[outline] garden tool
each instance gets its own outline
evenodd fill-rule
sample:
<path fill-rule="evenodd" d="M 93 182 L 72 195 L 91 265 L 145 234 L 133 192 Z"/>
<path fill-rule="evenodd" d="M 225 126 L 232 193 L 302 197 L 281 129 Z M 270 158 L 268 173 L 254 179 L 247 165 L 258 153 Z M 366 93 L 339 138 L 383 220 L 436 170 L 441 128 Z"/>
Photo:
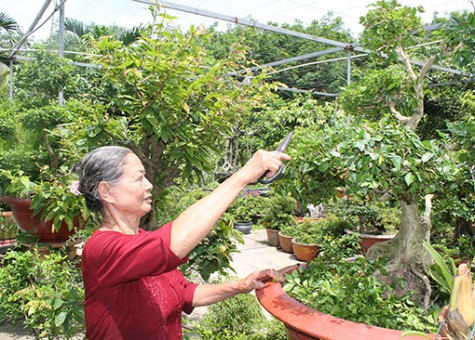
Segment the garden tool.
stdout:
<path fill-rule="evenodd" d="M 270 178 L 266 179 L 266 175 L 267 175 L 269 171 L 268 170 L 255 182 L 251 184 L 254 184 L 260 183 L 263 184 L 268 184 L 274 181 L 280 177 L 283 171 L 284 167 L 285 166 L 281 165 L 278 171 L 275 175 Z M 276 149 L 275 151 L 281 152 L 285 152 L 292 138 L 294 132 L 292 130 L 285 138 Z"/>

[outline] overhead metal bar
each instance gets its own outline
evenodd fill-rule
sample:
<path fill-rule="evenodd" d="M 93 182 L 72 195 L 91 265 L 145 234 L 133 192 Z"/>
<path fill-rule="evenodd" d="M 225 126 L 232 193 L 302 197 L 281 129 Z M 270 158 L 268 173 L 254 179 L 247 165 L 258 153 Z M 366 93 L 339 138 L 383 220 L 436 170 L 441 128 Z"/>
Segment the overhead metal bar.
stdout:
<path fill-rule="evenodd" d="M 367 54 L 359 54 L 361 55 L 352 56 L 350 55 L 346 57 L 335 58 L 316 61 L 298 65 L 289 67 L 271 72 L 266 73 L 266 75 L 270 75 L 283 72 L 289 70 L 308 66 L 326 63 L 329 62 L 348 60 L 367 56 Z M 348 72 L 350 71 L 349 69 Z"/>
<path fill-rule="evenodd" d="M 245 73 L 249 70 L 254 71 L 262 69 L 267 67 L 271 67 L 278 66 L 284 64 L 312 58 L 341 51 L 345 50 L 340 47 L 329 49 L 323 51 L 315 52 L 295 57 L 285 59 L 260 65 L 258 66 L 254 66 L 250 68 L 230 73 L 229 75 L 237 75 Z"/>
<path fill-rule="evenodd" d="M 284 64 L 298 61 L 302 60 L 309 59 L 328 54 L 339 52 L 344 50 L 344 48 L 338 47 L 336 48 L 328 49 L 323 51 L 315 52 L 295 57 L 285 59 L 278 61 L 268 63 L 264 64 L 259 67 L 255 67 L 257 68 L 270 67 L 278 66 Z"/>
<path fill-rule="evenodd" d="M 338 97 L 338 94 L 321 92 L 314 91 L 310 90 L 306 90 L 294 88 L 281 87 L 277 87 L 278 90 L 290 92 L 299 93 L 311 93 L 317 95 L 332 97 Z"/>
<path fill-rule="evenodd" d="M 104 67 L 101 65 L 88 63 L 71 61 L 72 60 L 67 60 L 66 62 L 71 65 L 83 67 L 94 68 L 100 69 Z M 16 56 L 15 59 L 20 61 L 24 61 L 31 60 L 34 58 L 20 56 Z"/>
<path fill-rule="evenodd" d="M 52 0 L 45 0 L 45 1 L 42 7 L 35 18 L 27 31 L 21 39 L 12 47 L 12 51 L 10 55 L 10 58 L 14 58 L 13 57 L 21 46 L 34 31 L 35 28 L 39 21 L 43 16 L 50 4 Z"/>
<path fill-rule="evenodd" d="M 304 33 L 294 31 L 269 25 L 262 24 L 252 20 L 248 20 L 236 17 L 225 15 L 218 13 L 184 5 L 172 3 L 167 1 L 160 1 L 160 6 L 175 10 L 186 12 L 229 22 L 254 27 L 285 34 L 309 40 L 323 43 L 344 48 L 349 48 L 350 44 L 323 38 Z M 156 5 L 155 1 L 147 0 L 132 0 L 134 1 L 150 5 Z"/>
<path fill-rule="evenodd" d="M 167 1 L 160 1 L 160 5 L 170 9 L 176 10 L 189 13 L 217 19 L 229 22 L 258 28 L 301 38 L 308 40 L 319 42 L 366 54 L 367 53 L 371 53 L 372 51 L 359 47 L 357 42 L 349 43 L 344 43 L 307 34 L 260 23 L 254 21 L 226 15 L 210 11 L 184 5 L 172 3 Z M 434 65 L 430 68 L 442 71 L 455 74 L 470 77 L 474 75 L 461 72 L 461 71 L 436 65 Z M 150 5 L 156 5 L 156 3 L 150 0 L 133 0 L 133 1 Z M 424 28 L 425 31 L 430 31 L 439 28 L 440 24 L 435 24 Z M 420 66 L 424 64 L 423 62 L 411 60 L 412 64 Z M 389 57 L 384 54 L 380 55 L 386 58 Z"/>

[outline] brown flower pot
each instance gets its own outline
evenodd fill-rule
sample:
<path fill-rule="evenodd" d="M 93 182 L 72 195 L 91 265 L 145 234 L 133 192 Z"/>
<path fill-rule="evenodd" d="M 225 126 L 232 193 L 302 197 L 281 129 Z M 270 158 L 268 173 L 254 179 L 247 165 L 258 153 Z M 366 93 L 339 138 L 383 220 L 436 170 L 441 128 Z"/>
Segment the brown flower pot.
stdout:
<path fill-rule="evenodd" d="M 282 250 L 287 253 L 293 253 L 292 242 L 293 237 L 288 236 L 284 235 L 279 231 L 278 236 L 279 234 L 279 243 Z"/>
<path fill-rule="evenodd" d="M 318 245 L 316 244 L 305 244 L 297 242 L 296 241 L 292 239 L 292 247 L 294 255 L 298 260 L 308 262 L 314 259 L 318 253 L 319 249 Z"/>
<path fill-rule="evenodd" d="M 373 235 L 361 233 L 357 233 L 360 237 L 360 239 L 359 244 L 365 254 L 367 252 L 369 248 L 375 244 L 383 242 L 388 241 L 394 238 L 395 235 Z M 356 233 L 350 230 L 346 230 L 344 231 L 349 234 L 353 234 Z"/>
<path fill-rule="evenodd" d="M 289 340 L 313 340 L 317 339 L 336 340 L 354 339 L 357 340 L 421 340 L 422 336 L 412 335 L 403 335 L 403 331 L 388 329 L 354 322 L 335 317 L 310 308 L 300 303 L 285 293 L 282 289 L 281 283 L 277 282 L 267 281 L 262 289 L 256 290 L 256 296 L 263 307 L 271 314 L 285 325 L 287 334 Z M 298 268 L 298 266 L 291 266 L 279 270 L 280 274 L 286 274 Z M 436 334 L 427 334 L 427 339 L 436 340 Z"/>
<path fill-rule="evenodd" d="M 279 231 L 278 230 L 270 229 L 266 229 L 267 238 L 270 245 L 271 245 L 275 247 L 279 247 L 279 234 L 278 236 Z"/>
<path fill-rule="evenodd" d="M 41 243 L 59 243 L 67 241 L 71 235 L 75 234 L 75 230 L 69 230 L 67 224 L 63 222 L 59 231 L 53 231 L 52 225 L 53 221 L 44 221 L 40 219 L 40 213 L 33 216 L 34 212 L 31 208 L 30 210 L 31 200 L 29 199 L 24 199 L 5 196 L 0 198 L 5 203 L 9 204 L 15 220 L 21 230 L 29 233 L 38 237 L 38 241 Z"/>

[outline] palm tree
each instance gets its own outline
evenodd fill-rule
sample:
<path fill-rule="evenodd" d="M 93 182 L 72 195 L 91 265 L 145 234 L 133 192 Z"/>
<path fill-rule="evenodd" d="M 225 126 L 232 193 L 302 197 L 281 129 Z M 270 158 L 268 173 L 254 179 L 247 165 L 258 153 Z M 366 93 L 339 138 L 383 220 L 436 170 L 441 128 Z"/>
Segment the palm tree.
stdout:
<path fill-rule="evenodd" d="M 0 47 L 12 47 L 17 37 L 17 35 L 20 31 L 19 27 L 17 23 L 14 19 L 4 12 L 0 12 Z M 0 54 L 0 63 L 7 64 L 9 63 L 8 53 L 1 51 Z"/>
<path fill-rule="evenodd" d="M 134 27 L 130 29 L 115 25 L 108 26 L 95 24 L 93 23 L 88 25 L 79 20 L 72 18 L 66 18 L 64 23 L 65 33 L 65 44 L 66 50 L 75 51 L 79 51 L 84 50 L 84 43 L 83 38 L 89 35 L 96 39 L 100 38 L 102 36 L 111 36 L 121 41 L 126 45 L 133 43 L 140 34 L 140 27 Z M 47 43 L 50 47 L 57 45 L 59 31 L 54 34 L 50 37 Z"/>

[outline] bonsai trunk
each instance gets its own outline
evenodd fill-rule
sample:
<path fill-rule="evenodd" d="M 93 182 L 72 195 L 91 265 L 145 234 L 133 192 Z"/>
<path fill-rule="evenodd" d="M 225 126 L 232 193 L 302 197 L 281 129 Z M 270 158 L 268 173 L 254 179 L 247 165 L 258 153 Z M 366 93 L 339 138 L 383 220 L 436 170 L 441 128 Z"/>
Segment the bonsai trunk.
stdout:
<path fill-rule="evenodd" d="M 406 283 L 405 287 L 400 284 L 396 285 L 395 293 L 404 294 L 408 291 L 415 292 L 415 299 L 422 303 L 425 308 L 428 308 L 431 291 L 430 282 L 426 274 L 428 267 L 432 262 L 432 259 L 423 246 L 423 242 L 429 242 L 431 225 L 430 220 L 431 200 L 433 196 L 426 196 L 426 211 L 420 218 L 417 196 L 408 194 L 400 197 L 400 203 L 402 212 L 400 228 L 397 234 L 392 240 L 378 244 L 370 248 L 368 252 L 368 258 L 373 259 L 383 256 L 388 258 L 387 275 L 377 274 L 381 279 L 389 283 L 397 282 L 403 279 Z"/>

